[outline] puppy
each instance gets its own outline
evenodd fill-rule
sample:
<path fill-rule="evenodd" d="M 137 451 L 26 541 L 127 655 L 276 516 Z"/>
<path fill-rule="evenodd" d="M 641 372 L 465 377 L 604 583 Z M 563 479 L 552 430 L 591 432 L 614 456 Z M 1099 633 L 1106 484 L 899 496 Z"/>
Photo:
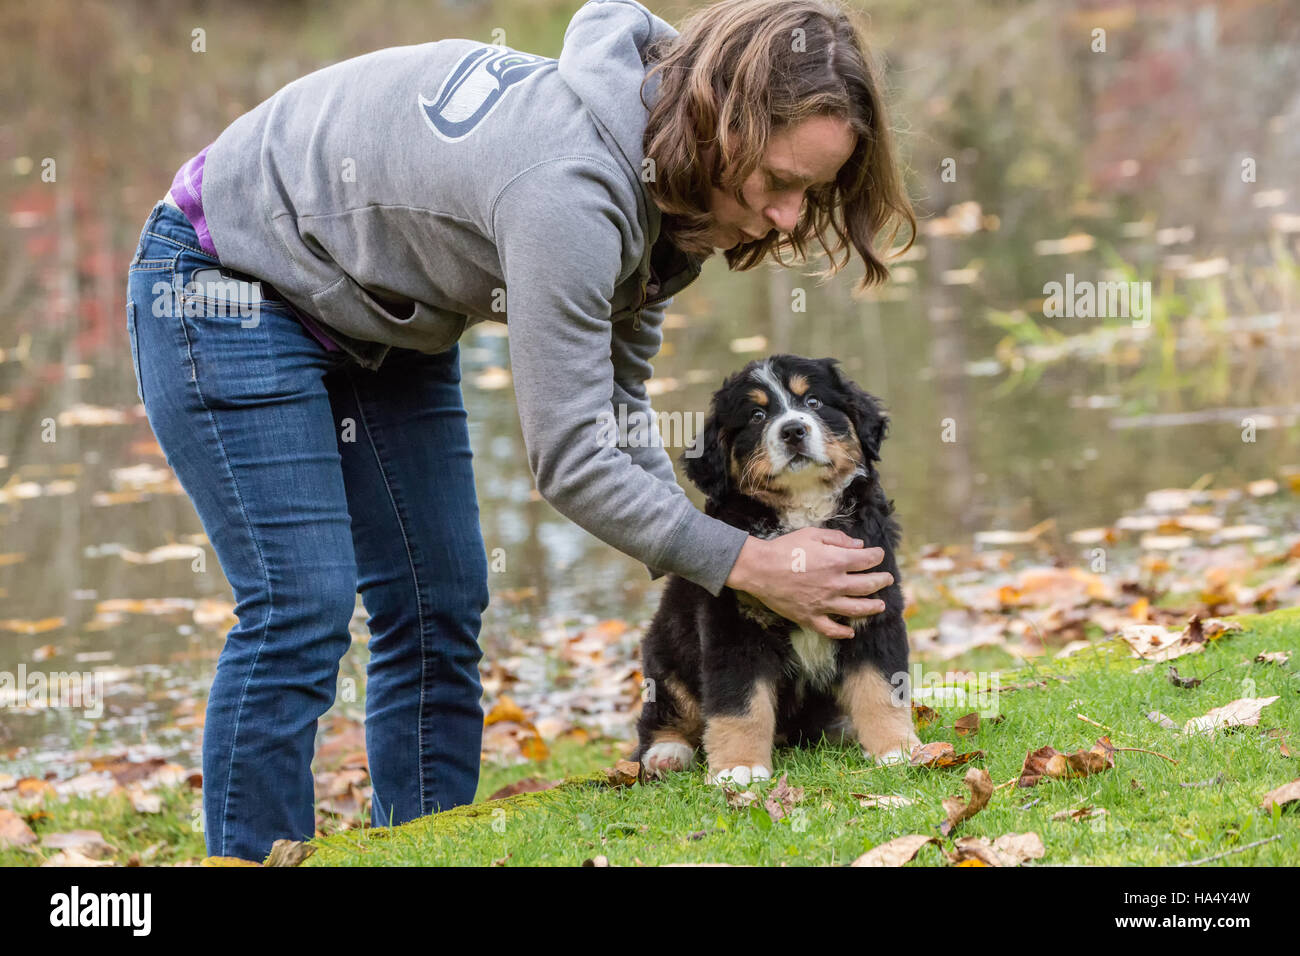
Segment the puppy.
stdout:
<path fill-rule="evenodd" d="M 647 777 L 688 768 L 702 743 L 711 781 L 744 783 L 771 777 L 773 743 L 810 743 L 851 729 L 866 756 L 882 763 L 905 761 L 919 741 L 913 729 L 907 680 L 908 644 L 895 550 L 900 537 L 892 505 L 880 487 L 875 466 L 888 421 L 877 400 L 846 379 L 833 360 L 779 355 L 753 362 L 727 379 L 716 394 L 697 447 L 683 459 L 686 475 L 707 497 L 706 514 L 767 539 L 809 526 L 837 529 L 884 550 L 884 561 L 871 571 L 889 571 L 895 583 L 873 595 L 887 606 L 881 614 L 852 620 L 853 638 L 830 639 L 779 616 L 749 594 L 725 588 L 718 597 L 679 576 L 669 576 L 660 605 L 642 642 L 643 673 L 649 680 L 633 759 L 641 762 Z"/>

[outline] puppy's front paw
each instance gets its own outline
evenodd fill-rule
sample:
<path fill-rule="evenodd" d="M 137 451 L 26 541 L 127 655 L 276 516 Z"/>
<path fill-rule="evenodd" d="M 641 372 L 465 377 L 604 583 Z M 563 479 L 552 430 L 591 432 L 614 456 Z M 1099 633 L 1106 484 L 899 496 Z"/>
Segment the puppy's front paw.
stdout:
<path fill-rule="evenodd" d="M 728 784 L 734 784 L 743 786 L 761 780 L 767 780 L 771 778 L 771 770 L 763 765 L 741 766 L 720 770 L 710 775 L 710 782 L 717 785 Z"/>
<path fill-rule="evenodd" d="M 910 764 L 912 750 L 921 744 L 919 739 L 913 736 L 908 740 L 892 747 L 887 747 L 875 754 L 864 747 L 863 752 L 864 757 L 872 760 L 876 766 L 883 766 L 901 764 Z"/>
<path fill-rule="evenodd" d="M 872 760 L 876 766 L 883 766 L 910 763 L 910 751 L 902 748 L 898 748 L 878 755 L 874 755 L 864 750 L 864 756 Z"/>
<path fill-rule="evenodd" d="M 659 777 L 668 772 L 684 771 L 689 768 L 694 756 L 694 749 L 684 743 L 672 741 L 663 741 L 650 747 L 643 759 L 643 766 L 648 776 Z"/>

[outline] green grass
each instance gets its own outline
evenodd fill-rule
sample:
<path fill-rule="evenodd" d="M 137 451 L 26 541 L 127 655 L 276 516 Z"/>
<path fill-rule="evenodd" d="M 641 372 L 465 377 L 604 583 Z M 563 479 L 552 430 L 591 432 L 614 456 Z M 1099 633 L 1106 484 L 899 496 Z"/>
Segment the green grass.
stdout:
<path fill-rule="evenodd" d="M 161 787 L 153 791 L 162 797 L 160 813 L 137 813 L 126 794 L 70 797 L 66 802 L 47 797 L 36 811 L 15 811 L 27 817 L 29 824 L 38 837 L 75 830 L 96 830 L 117 850 L 109 859 L 123 865 L 135 854 L 140 854 L 141 866 L 201 859 L 206 855 L 202 829 L 200 793 L 186 785 L 176 787 Z M 0 867 L 39 865 L 58 851 L 46 849 L 37 853 L 17 848 L 0 849 Z"/>
<path fill-rule="evenodd" d="M 996 790 L 987 808 L 958 827 L 954 836 L 1036 831 L 1047 851 L 1038 865 L 1167 865 L 1203 858 L 1271 837 L 1279 839 L 1222 859 L 1221 864 L 1283 865 L 1300 859 L 1300 812 L 1268 814 L 1257 808 L 1264 793 L 1300 775 L 1300 769 L 1263 730 L 1300 728 L 1300 688 L 1293 662 L 1285 667 L 1252 663 L 1259 651 L 1297 648 L 1299 610 L 1241 619 L 1248 630 L 1222 638 L 1203 653 L 1177 660 L 1181 675 L 1208 677 L 1196 690 L 1177 689 L 1166 680 L 1167 664 L 1155 664 L 1149 671 L 1112 641 L 1069 658 L 1001 675 L 1002 687 L 1052 675 L 1046 686 L 1000 694 L 998 724 L 985 721 L 977 734 L 964 738 L 953 733 L 952 722 L 972 707 L 940 706 L 940 720 L 918 731 L 923 741 L 948 740 L 960 751 L 982 749 L 987 756 L 977 761 L 998 785 L 1018 776 L 1026 752 L 1049 744 L 1064 752 L 1088 748 L 1106 731 L 1077 718 L 1078 713 L 1107 726 L 1113 745 L 1158 751 L 1178 764 L 1144 753 L 1118 752 L 1115 768 L 1095 776 Z M 352 831 L 321 839 L 307 865 L 484 865 L 577 864 L 601 854 L 617 865 L 705 862 L 752 864 L 834 865 L 848 863 L 873 846 L 909 832 L 936 835 L 944 797 L 965 794 L 962 769 L 871 768 L 853 748 L 825 746 L 777 752 L 775 773 L 806 792 L 795 814 L 773 824 L 765 812 L 729 809 L 720 791 L 706 784 L 702 767 L 656 783 L 613 790 L 595 777 L 576 776 L 562 788 L 464 807 L 393 828 Z M 1179 724 L 1240 697 L 1280 696 L 1264 710 L 1259 727 L 1220 732 L 1214 739 L 1185 737 L 1146 720 L 1146 712 L 1158 709 Z M 547 764 L 486 773 L 481 794 L 519 777 L 579 774 L 611 764 L 608 744 L 559 751 Z M 895 810 L 862 809 L 853 793 L 896 794 L 915 801 Z M 1051 815 L 1084 806 L 1104 807 L 1108 814 L 1096 821 L 1058 822 Z M 947 865 L 937 847 L 923 848 L 913 865 Z M 1221 776 L 1221 782 L 1199 787 L 1181 787 Z M 1300 735 L 1291 736 L 1290 746 L 1300 751 Z"/>
<path fill-rule="evenodd" d="M 1047 848 L 1040 865 L 1166 865 L 1203 858 L 1275 836 L 1272 842 L 1215 861 L 1217 865 L 1284 865 L 1300 860 L 1300 811 L 1270 815 L 1257 808 L 1265 792 L 1300 776 L 1300 769 L 1263 730 L 1281 727 L 1293 751 L 1300 751 L 1300 655 L 1285 667 L 1252 663 L 1257 652 L 1300 648 L 1299 609 L 1240 619 L 1247 628 L 1176 662 L 1181 675 L 1207 678 L 1199 688 L 1181 691 L 1166 680 L 1167 664 L 1154 664 L 1148 671 L 1112 641 L 1070 657 L 999 675 L 1001 687 L 1044 679 L 1048 686 L 1001 693 L 996 703 L 1002 719 L 963 739 L 951 729 L 955 719 L 975 707 L 937 704 L 940 720 L 918 730 L 923 742 L 947 740 L 960 751 L 982 749 L 986 756 L 975 761 L 998 785 L 1017 777 L 1026 752 L 1048 744 L 1064 752 L 1088 748 L 1106 731 L 1077 718 L 1078 713 L 1107 726 L 1113 745 L 1154 750 L 1178 761 L 1176 765 L 1146 753 L 1117 752 L 1115 768 L 1095 776 L 996 790 L 987 808 L 957 828 L 954 837 L 1036 831 Z M 764 811 L 729 809 L 721 792 L 705 783 L 703 767 L 647 785 L 611 789 L 600 772 L 630 749 L 629 744 L 600 740 L 585 744 L 561 740 L 543 763 L 509 767 L 484 765 L 476 803 L 393 828 L 352 830 L 317 839 L 308 865 L 574 865 L 601 854 L 617 865 L 704 862 L 748 864 L 835 865 L 848 863 L 873 846 L 910 832 L 937 835 L 944 797 L 965 794 L 962 767 L 942 770 L 868 766 L 855 748 L 832 746 L 777 751 L 775 773 L 806 792 L 793 815 L 774 824 Z M 98 829 L 118 850 L 115 863 L 162 843 L 150 864 L 197 860 L 204 855 L 202 833 L 194 829 L 199 793 L 183 788 L 163 789 L 163 813 L 142 815 L 123 796 L 48 802 L 31 822 L 38 835 L 75 829 Z M 1264 710 L 1259 727 L 1222 732 L 1215 738 L 1189 738 L 1149 722 L 1144 715 L 1153 708 L 1181 723 L 1240 697 L 1280 697 Z M 568 780 L 561 788 L 494 801 L 484 799 L 502 786 L 526 777 Z M 915 801 L 895 810 L 863 809 L 854 794 L 895 794 Z M 1107 815 L 1096 821 L 1053 822 L 1052 814 L 1084 806 L 1105 807 Z M 35 865 L 41 856 L 13 849 L 0 852 L 0 865 Z M 912 865 L 947 865 L 938 848 L 927 845 Z M 1221 776 L 1223 781 L 1202 787 L 1181 787 Z"/>

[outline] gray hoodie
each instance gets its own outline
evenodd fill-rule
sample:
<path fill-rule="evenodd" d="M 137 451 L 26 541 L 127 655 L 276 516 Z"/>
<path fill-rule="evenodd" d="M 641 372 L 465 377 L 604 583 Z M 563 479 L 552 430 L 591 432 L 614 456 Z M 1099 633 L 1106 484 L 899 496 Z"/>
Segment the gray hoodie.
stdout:
<path fill-rule="evenodd" d="M 660 242 L 660 212 L 644 192 L 642 140 L 647 114 L 640 98 L 646 45 L 674 29 L 634 0 L 590 0 L 571 19 L 558 61 L 461 38 L 387 49 L 338 63 L 294 81 L 229 126 L 207 152 L 201 203 L 221 263 L 267 280 L 297 307 L 319 319 L 337 342 L 367 368 L 378 368 L 390 346 L 436 352 L 452 347 L 468 326 L 483 320 L 506 322 L 517 405 L 531 469 L 542 496 L 564 515 L 609 544 L 645 563 L 653 578 L 672 571 L 719 594 L 747 535 L 696 510 L 676 482 L 668 452 L 657 442 L 608 442 L 607 421 L 652 414 L 644 385 L 662 340 L 661 325 L 670 296 L 698 276 L 702 262 Z"/>

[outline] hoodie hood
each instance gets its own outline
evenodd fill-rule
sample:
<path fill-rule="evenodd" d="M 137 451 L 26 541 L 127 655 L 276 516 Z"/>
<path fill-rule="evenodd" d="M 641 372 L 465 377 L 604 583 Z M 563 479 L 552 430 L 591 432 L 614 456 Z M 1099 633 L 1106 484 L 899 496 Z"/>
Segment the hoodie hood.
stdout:
<path fill-rule="evenodd" d="M 643 140 L 648 113 L 641 99 L 641 86 L 646 73 L 645 50 L 657 40 L 677 36 L 677 30 L 635 0 L 589 0 L 573 17 L 565 33 L 558 63 L 558 74 L 581 99 L 638 184 L 644 157 Z M 661 214 L 656 205 L 648 200 L 645 204 L 649 236 L 658 237 Z M 652 103 L 658 87 L 657 77 L 645 89 L 646 101 Z"/>

